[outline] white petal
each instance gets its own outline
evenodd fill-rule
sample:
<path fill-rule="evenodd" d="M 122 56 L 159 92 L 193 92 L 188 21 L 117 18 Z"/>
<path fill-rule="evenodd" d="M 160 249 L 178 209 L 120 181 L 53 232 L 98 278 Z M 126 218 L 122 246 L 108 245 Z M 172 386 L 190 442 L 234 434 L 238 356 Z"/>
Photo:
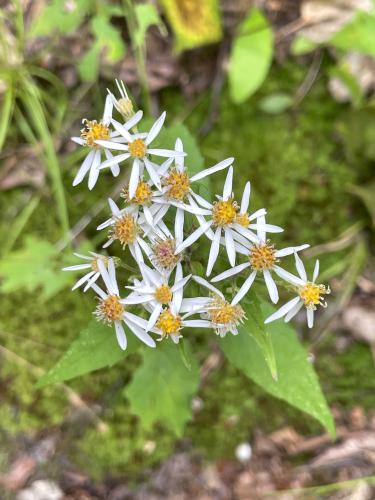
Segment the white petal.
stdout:
<path fill-rule="evenodd" d="M 160 180 L 159 176 L 153 166 L 152 162 L 151 162 L 146 158 L 145 157 L 144 162 L 145 166 L 148 173 L 154 185 L 159 189 L 161 189 Z"/>
<path fill-rule="evenodd" d="M 250 263 L 246 261 L 246 263 L 241 264 L 221 273 L 212 279 L 211 282 L 217 282 L 241 272 L 245 269 L 249 267 L 250 267 Z"/>
<path fill-rule="evenodd" d="M 85 144 L 85 140 L 81 139 L 83 138 L 77 137 L 71 137 L 71 140 L 77 144 L 81 145 L 81 146 Z"/>
<path fill-rule="evenodd" d="M 250 215 L 249 216 L 249 220 L 251 220 L 251 221 L 267 214 L 266 210 L 263 208 L 260 209 Z"/>
<path fill-rule="evenodd" d="M 125 350 L 127 346 L 127 340 L 124 329 L 122 325 L 119 321 L 115 321 L 114 323 L 115 327 L 116 335 L 118 343 L 122 350 Z"/>
<path fill-rule="evenodd" d="M 266 242 L 266 233 L 263 229 L 259 228 L 258 227 L 257 233 L 259 240 L 264 243 Z M 260 225 L 264 225 L 266 221 L 264 215 L 262 215 L 258 217 L 258 222 Z"/>
<path fill-rule="evenodd" d="M 138 159 L 134 159 L 129 182 L 129 198 L 133 198 L 135 196 L 138 183 L 139 179 L 140 167 L 139 161 Z"/>
<path fill-rule="evenodd" d="M 111 284 L 111 288 L 113 291 L 113 293 L 119 296 L 119 292 L 116 277 L 116 273 L 115 268 L 114 261 L 111 257 L 108 261 L 108 272 Z M 102 259 L 97 259 L 100 260 Z"/>
<path fill-rule="evenodd" d="M 92 284 L 96 282 L 100 275 L 100 273 L 98 272 L 93 272 L 93 273 L 92 277 L 88 280 L 83 290 L 85 292 L 90 288 L 92 287 Z"/>
<path fill-rule="evenodd" d="M 121 304 L 127 305 L 142 304 L 154 300 L 154 295 L 153 295 L 152 295 L 130 294 L 129 296 L 123 299 L 120 300 Z"/>
<path fill-rule="evenodd" d="M 122 125 L 117 121 L 113 119 L 112 119 L 111 123 L 115 129 L 121 136 L 125 138 L 127 142 L 131 142 L 133 141 L 133 137 L 132 136 L 129 132 L 129 128 Z"/>
<path fill-rule="evenodd" d="M 251 242 L 256 244 L 259 243 L 259 239 L 257 235 L 256 235 L 250 230 L 244 227 L 239 224 L 234 224 L 233 226 L 238 233 Z M 235 239 L 237 239 L 240 243 L 244 244 L 246 243 L 239 240 L 235 235 Z"/>
<path fill-rule="evenodd" d="M 226 248 L 229 261 L 232 267 L 235 265 L 236 252 L 235 249 L 232 233 L 230 229 L 228 228 L 224 228 L 225 238 Z"/>
<path fill-rule="evenodd" d="M 83 179 L 90 168 L 94 158 L 95 154 L 95 150 L 91 150 L 86 157 L 78 171 L 75 178 L 74 177 L 73 186 L 74 186 L 78 185 Z"/>
<path fill-rule="evenodd" d="M 226 178 L 223 190 L 223 199 L 224 201 L 228 200 L 231 196 L 232 194 L 233 174 L 233 167 L 230 167 Z"/>
<path fill-rule="evenodd" d="M 95 143 L 103 147 L 114 150 L 124 151 L 128 151 L 128 146 L 125 144 L 123 144 L 118 142 L 107 140 L 96 140 Z"/>
<path fill-rule="evenodd" d="M 212 328 L 212 324 L 207 320 L 185 320 L 187 321 L 183 321 L 183 326 L 187 327 L 191 327 L 196 328 L 196 327 L 201 328 Z"/>
<path fill-rule="evenodd" d="M 182 243 L 183 239 L 184 225 L 184 210 L 180 208 L 177 208 L 176 212 L 175 223 L 175 237 L 177 244 L 177 245 L 181 243 Z"/>
<path fill-rule="evenodd" d="M 100 272 L 102 278 L 105 284 L 107 289 L 110 294 L 116 294 L 113 289 L 112 286 L 111 280 L 106 268 L 102 260 L 98 258 L 97 262 L 98 268 Z"/>
<path fill-rule="evenodd" d="M 160 131 L 162 127 L 166 117 L 166 112 L 164 111 L 161 115 L 155 122 L 148 133 L 145 141 L 146 145 L 148 145 L 156 138 Z"/>
<path fill-rule="evenodd" d="M 204 278 L 197 276 L 193 276 L 194 281 L 195 281 L 202 286 L 203 286 L 221 297 L 224 298 L 224 296 L 220 290 L 219 290 L 206 280 Z"/>
<path fill-rule="evenodd" d="M 233 163 L 234 159 L 235 158 L 228 158 L 211 167 L 203 170 L 194 175 L 190 178 L 191 182 L 193 182 L 201 179 L 216 172 L 224 169 L 228 167 Z"/>
<path fill-rule="evenodd" d="M 203 233 L 205 233 L 208 228 L 212 225 L 212 224 L 211 220 L 195 230 L 187 239 L 179 245 L 177 247 L 175 253 L 176 254 L 180 253 L 182 250 L 188 247 L 198 240 Z"/>
<path fill-rule="evenodd" d="M 111 211 L 114 216 L 118 216 L 120 214 L 120 210 L 115 202 L 110 198 L 108 198 L 108 201 Z"/>
<path fill-rule="evenodd" d="M 302 286 L 306 283 L 298 277 L 292 274 L 278 266 L 274 266 L 273 269 L 276 274 L 284 280 L 297 286 Z"/>
<path fill-rule="evenodd" d="M 124 318 L 124 320 L 127 325 L 138 338 L 143 342 L 150 347 L 156 347 L 155 341 L 154 341 L 150 335 L 146 333 L 146 331 L 139 327 L 131 321 L 130 321 L 125 317 L 129 313 L 125 313 Z"/>
<path fill-rule="evenodd" d="M 269 224 L 263 224 L 253 223 L 255 224 L 251 224 L 248 226 L 252 229 L 258 229 L 263 230 L 267 232 L 274 233 L 279 233 L 284 231 L 283 228 L 280 227 L 275 225 Z"/>
<path fill-rule="evenodd" d="M 289 312 L 300 302 L 300 298 L 299 297 L 295 297 L 282 306 L 274 313 L 269 316 L 264 322 L 266 324 L 276 320 L 284 316 Z"/>
<path fill-rule="evenodd" d="M 275 255 L 277 256 L 275 257 L 281 257 L 293 254 L 294 252 L 298 252 L 303 250 L 309 247 L 311 245 L 307 244 L 305 244 L 300 246 L 294 247 L 289 247 L 276 251 Z"/>
<path fill-rule="evenodd" d="M 251 185 L 250 182 L 247 182 L 244 189 L 242 199 L 241 201 L 240 212 L 242 214 L 246 213 L 248 209 L 250 198 L 251 189 Z"/>
<path fill-rule="evenodd" d="M 94 283 L 92 284 L 92 288 L 102 299 L 106 299 L 108 295 L 98 286 Z"/>
<path fill-rule="evenodd" d="M 288 322 L 299 312 L 303 305 L 303 303 L 301 300 L 293 309 L 288 312 L 284 319 L 285 322 Z"/>
<path fill-rule="evenodd" d="M 295 262 L 297 270 L 301 278 L 304 282 L 307 282 L 307 277 L 305 268 L 303 263 L 297 253 L 295 253 Z"/>
<path fill-rule="evenodd" d="M 73 291 L 78 288 L 89 279 L 94 273 L 95 275 L 95 271 L 92 271 L 92 272 L 85 275 L 77 281 L 73 287 L 72 286 L 72 291 Z"/>
<path fill-rule="evenodd" d="M 208 261 L 206 274 L 208 277 L 211 273 L 218 256 L 220 244 L 221 228 L 222 227 L 217 227 L 215 231 L 214 237 L 211 246 Z"/>
<path fill-rule="evenodd" d="M 147 151 L 150 155 L 151 154 L 162 157 L 172 158 L 180 156 L 186 156 L 186 154 L 184 153 L 179 153 L 173 150 L 165 149 L 147 149 Z"/>
<path fill-rule="evenodd" d="M 117 166 L 120 162 L 124 161 L 130 157 L 130 155 L 129 153 L 125 153 L 120 155 L 114 156 L 112 154 L 112 158 L 110 158 L 102 163 L 99 168 L 100 170 L 106 168 L 106 167 L 110 167 L 117 164 Z"/>
<path fill-rule="evenodd" d="M 99 150 L 95 152 L 95 153 L 90 170 L 88 184 L 89 189 L 92 190 L 96 183 L 99 175 L 99 171 L 98 167 L 100 162 L 101 154 Z"/>
<path fill-rule="evenodd" d="M 248 277 L 243 284 L 237 293 L 234 297 L 232 301 L 233 306 L 234 305 L 241 301 L 242 299 L 247 293 L 251 287 L 255 279 L 256 275 L 256 271 L 253 271 Z"/>
<path fill-rule="evenodd" d="M 316 261 L 313 274 L 313 282 L 315 282 L 319 274 L 319 260 L 316 260 Z"/>
<path fill-rule="evenodd" d="M 105 125 L 107 125 L 110 123 L 112 115 L 113 106 L 113 102 L 110 96 L 108 95 L 107 94 L 105 102 L 105 106 L 102 120 Z"/>
<path fill-rule="evenodd" d="M 188 195 L 188 198 L 191 204 L 192 204 L 192 202 L 191 198 L 193 197 L 202 207 L 207 209 L 211 211 L 212 213 L 212 204 L 206 201 L 204 198 L 193 191 L 191 189 L 191 195 Z"/>
<path fill-rule="evenodd" d="M 128 130 L 132 129 L 142 118 L 143 114 L 143 110 L 139 110 L 124 124 L 124 127 Z"/>
<path fill-rule="evenodd" d="M 277 303 L 279 298 L 278 294 L 278 290 L 269 270 L 263 270 L 263 273 L 265 281 L 271 300 L 273 303 Z"/>
<path fill-rule="evenodd" d="M 162 310 L 162 306 L 161 304 L 157 304 L 157 305 L 152 312 L 146 326 L 146 332 L 147 332 L 153 328 L 156 322 L 157 321 Z"/>
<path fill-rule="evenodd" d="M 70 266 L 63 268 L 62 267 L 62 271 L 72 271 L 86 269 L 91 268 L 91 264 L 87 264 L 89 263 L 85 264 L 79 264 Z"/>
<path fill-rule="evenodd" d="M 143 206 L 143 212 L 146 220 L 151 227 L 153 224 L 154 223 L 152 214 L 150 210 L 147 206 Z"/>
<path fill-rule="evenodd" d="M 307 320 L 308 326 L 309 328 L 313 328 L 314 322 L 314 310 L 309 308 L 306 309 L 307 315 Z"/>

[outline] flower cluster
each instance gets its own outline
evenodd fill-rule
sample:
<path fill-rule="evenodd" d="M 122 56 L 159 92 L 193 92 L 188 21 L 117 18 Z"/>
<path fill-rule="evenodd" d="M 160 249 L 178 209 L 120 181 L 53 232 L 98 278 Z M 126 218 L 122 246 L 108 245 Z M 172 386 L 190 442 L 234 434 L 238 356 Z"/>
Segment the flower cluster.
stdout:
<path fill-rule="evenodd" d="M 250 181 L 245 186 L 239 203 L 233 197 L 234 158 L 228 158 L 193 175 L 185 164 L 186 155 L 181 138 L 176 138 L 174 150 L 155 147 L 160 141 L 160 135 L 166 116 L 164 111 L 147 132 L 139 132 L 143 111 L 134 112 L 132 103 L 122 82 L 117 82 L 119 97 L 108 91 L 103 117 L 100 121 L 84 119 L 81 136 L 71 138 L 88 152 L 72 184 L 77 186 L 87 175 L 89 190 L 94 187 L 102 171 L 110 170 L 116 178 L 123 166 L 130 166 L 128 182 L 123 188 L 119 205 L 109 198 L 110 217 L 96 228 L 108 231 L 108 239 L 102 248 L 115 244 L 129 250 L 137 266 L 138 274 L 120 291 L 116 276 L 116 268 L 119 264 L 119 258 L 93 253 L 88 256 L 77 254 L 85 262 L 64 269 L 89 271 L 74 285 L 73 290 L 84 285 L 84 291 L 91 289 L 99 296 L 95 314 L 98 320 L 114 326 L 120 347 L 126 350 L 127 342 L 124 325 L 146 345 L 156 347 L 155 338 L 161 340 L 170 337 L 176 344 L 188 328 L 213 329 L 218 335 L 237 334 L 239 325 L 247 318 L 241 303 L 254 283 L 263 279 L 271 301 L 276 304 L 279 299 L 277 281 L 285 282 L 296 291 L 296 296 L 268 318 L 266 323 L 282 317 L 288 322 L 302 307 L 306 307 L 308 327 L 313 327 L 314 311 L 319 304 L 325 306 L 324 296 L 330 292 L 324 285 L 316 284 L 319 268 L 317 260 L 312 281 L 308 280 L 304 266 L 298 254 L 310 245 L 277 249 L 267 235 L 280 232 L 282 228 L 266 223 L 266 212 L 264 208 L 251 213 L 249 209 L 251 190 Z M 219 171 L 227 171 L 222 192 L 210 201 L 199 193 L 199 181 Z M 191 258 L 193 249 L 199 239 L 208 240 L 209 249 L 204 278 L 192 273 Z M 290 273 L 280 266 L 281 258 L 294 254 L 298 276 Z M 226 257 L 228 269 L 210 279 L 221 249 Z M 223 282 L 227 284 L 230 277 L 230 286 L 224 287 L 234 295 L 229 299 L 213 283 Z M 120 122 L 111 117 L 115 109 L 121 117 Z M 236 278 L 241 278 L 241 287 L 236 285 Z M 187 289 L 194 290 L 193 296 L 188 296 Z M 185 221 L 190 213 L 188 230 Z M 97 284 L 99 277 L 103 286 Z"/>

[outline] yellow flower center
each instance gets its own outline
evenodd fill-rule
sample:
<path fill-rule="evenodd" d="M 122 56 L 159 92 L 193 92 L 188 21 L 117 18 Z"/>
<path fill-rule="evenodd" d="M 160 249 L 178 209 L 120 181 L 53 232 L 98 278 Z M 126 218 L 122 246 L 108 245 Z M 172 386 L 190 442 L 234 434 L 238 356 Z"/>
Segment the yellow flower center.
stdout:
<path fill-rule="evenodd" d="M 236 202 L 230 199 L 226 201 L 219 201 L 214 203 L 212 211 L 212 214 L 214 225 L 219 226 L 223 226 L 228 225 L 234 222 L 236 218 L 238 208 Z"/>
<path fill-rule="evenodd" d="M 173 315 L 170 310 L 165 310 L 161 312 L 161 313 L 156 324 L 157 328 L 159 328 L 162 332 L 164 337 L 168 335 L 173 335 L 178 334 L 182 326 L 182 318 L 178 315 Z"/>
<path fill-rule="evenodd" d="M 102 147 L 95 143 L 96 140 L 108 140 L 110 137 L 110 132 L 108 127 L 101 122 L 97 122 L 96 120 L 88 121 L 90 120 L 84 120 L 84 127 L 81 131 L 81 137 L 85 142 L 86 145 L 97 149 Z"/>
<path fill-rule="evenodd" d="M 300 297 L 304 303 L 307 308 L 316 309 L 316 305 L 321 305 L 326 308 L 326 303 L 323 296 L 330 293 L 330 288 L 323 285 L 318 285 L 314 283 L 309 282 L 299 289 L 299 293 Z"/>
<path fill-rule="evenodd" d="M 173 238 L 168 238 L 164 240 L 160 239 L 154 244 L 152 248 L 153 252 L 153 260 L 155 261 L 155 265 L 168 270 L 173 269 L 181 259 L 181 254 L 175 255 L 176 246 L 176 242 Z"/>
<path fill-rule="evenodd" d="M 130 153 L 132 157 L 137 158 L 142 158 L 145 156 L 146 152 L 146 146 L 145 142 L 141 139 L 135 139 L 135 140 L 129 143 L 128 146 L 129 153 Z"/>
<path fill-rule="evenodd" d="M 169 286 L 164 284 L 163 284 L 156 289 L 154 295 L 155 295 L 155 299 L 161 304 L 166 304 L 170 302 L 172 298 L 172 292 Z"/>
<path fill-rule="evenodd" d="M 211 305 L 208 311 L 209 320 L 216 325 L 236 325 L 242 321 L 245 317 L 245 313 L 241 306 L 237 304 L 233 305 L 229 303 L 225 300 L 220 297 L 215 297 L 212 301 Z"/>
<path fill-rule="evenodd" d="M 119 240 L 123 247 L 127 245 L 135 242 L 138 232 L 138 227 L 132 215 L 128 214 L 124 214 L 116 219 L 115 223 L 112 228 L 109 234 L 110 238 L 117 239 Z"/>
<path fill-rule="evenodd" d="M 138 205 L 142 205 L 147 204 L 151 202 L 152 192 L 151 188 L 148 183 L 144 181 L 140 181 L 137 186 L 134 198 L 129 199 L 129 195 L 128 188 L 123 189 L 122 195 L 126 200 L 128 202 L 132 204 Z"/>
<path fill-rule="evenodd" d="M 236 214 L 235 218 L 235 222 L 244 227 L 248 227 L 250 223 L 250 221 L 249 217 L 247 213 L 244 213 L 240 214 Z"/>
<path fill-rule="evenodd" d="M 275 264 L 277 260 L 275 253 L 276 253 L 274 246 L 266 243 L 262 243 L 257 245 L 253 245 L 250 252 L 249 259 L 252 269 L 257 271 L 260 270 L 267 270 L 272 269 Z"/>
<path fill-rule="evenodd" d="M 97 318 L 107 323 L 112 323 L 113 321 L 117 321 L 121 320 L 125 309 L 123 305 L 120 302 L 120 298 L 116 295 L 109 295 L 109 296 L 101 300 L 96 310 L 96 314 Z"/>
<path fill-rule="evenodd" d="M 179 172 L 176 170 L 172 170 L 168 176 L 162 183 L 168 188 L 167 195 L 170 198 L 175 200 L 182 201 L 185 197 L 189 191 L 190 187 L 190 182 L 188 174 L 185 172 Z"/>

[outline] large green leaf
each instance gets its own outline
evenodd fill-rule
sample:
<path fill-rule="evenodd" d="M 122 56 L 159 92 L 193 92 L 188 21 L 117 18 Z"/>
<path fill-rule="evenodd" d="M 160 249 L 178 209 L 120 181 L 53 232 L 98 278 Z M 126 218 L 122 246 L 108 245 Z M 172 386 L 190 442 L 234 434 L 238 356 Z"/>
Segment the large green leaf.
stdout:
<path fill-rule="evenodd" d="M 314 417 L 334 436 L 335 428 L 333 419 L 321 390 L 317 376 L 308 358 L 307 353 L 298 340 L 292 327 L 279 321 L 268 325 L 275 353 L 278 375 L 278 382 L 273 379 L 255 340 L 243 331 L 237 336 L 227 335 L 219 344 L 230 362 L 271 395 L 283 400 Z M 267 317 L 274 309 L 267 305 L 262 307 L 263 317 Z"/>
<path fill-rule="evenodd" d="M 131 333 L 127 333 L 128 345 L 125 351 L 121 350 L 116 339 L 114 328 L 105 325 L 94 320 L 92 320 L 86 329 L 82 330 L 78 338 L 74 341 L 66 352 L 60 359 L 38 382 L 38 387 L 62 382 L 77 377 L 104 367 L 111 366 L 118 362 L 134 351 L 138 344 Z"/>
<path fill-rule="evenodd" d="M 47 3 L 39 14 L 38 14 L 30 25 L 29 36 L 44 36 L 56 33 L 69 34 L 76 30 L 90 11 L 90 0 L 76 0 L 74 3 L 73 8 L 68 8 L 66 0 L 53 0 Z"/>
<path fill-rule="evenodd" d="M 259 299 L 254 292 L 250 292 L 243 303 L 246 311 L 247 319 L 245 323 L 241 326 L 240 331 L 241 334 L 247 334 L 253 337 L 261 351 L 270 371 L 273 379 L 277 380 L 277 366 L 272 341 L 268 326 L 264 325 L 264 315 L 262 311 Z"/>
<path fill-rule="evenodd" d="M 0 287 L 0 291 L 7 293 L 24 289 L 31 293 L 41 287 L 40 298 L 44 300 L 52 296 L 65 287 L 71 282 L 71 277 L 66 273 L 62 273 L 59 264 L 59 253 L 54 245 L 45 240 L 39 239 L 32 236 L 26 236 L 24 247 L 8 254 L 0 261 L 0 277 L 2 280 Z"/>
<path fill-rule="evenodd" d="M 134 35 L 134 41 L 137 46 L 141 46 L 145 43 L 145 39 L 146 33 L 149 27 L 153 25 L 159 26 L 163 25 L 158 12 L 155 6 L 151 4 L 143 3 L 139 3 L 141 4 L 136 4 L 134 9 L 137 20 L 137 29 Z"/>
<path fill-rule="evenodd" d="M 150 428 L 155 422 L 160 421 L 180 436 L 184 429 L 186 423 L 191 416 L 191 400 L 198 388 L 199 380 L 199 372 L 198 365 L 194 357 L 188 354 L 190 370 L 186 367 L 181 358 L 178 348 L 169 341 L 164 341 L 155 349 L 144 349 L 143 364 L 136 372 L 130 384 L 126 387 L 124 392 L 130 403 L 132 411 L 140 417 L 145 428 Z"/>
<path fill-rule="evenodd" d="M 266 18 L 259 9 L 254 8 L 241 24 L 237 35 L 233 42 L 229 64 L 229 75 L 230 93 L 232 100 L 236 103 L 242 103 L 256 91 L 261 85 L 266 77 L 272 61 L 273 49 L 273 35 L 272 30 Z"/>

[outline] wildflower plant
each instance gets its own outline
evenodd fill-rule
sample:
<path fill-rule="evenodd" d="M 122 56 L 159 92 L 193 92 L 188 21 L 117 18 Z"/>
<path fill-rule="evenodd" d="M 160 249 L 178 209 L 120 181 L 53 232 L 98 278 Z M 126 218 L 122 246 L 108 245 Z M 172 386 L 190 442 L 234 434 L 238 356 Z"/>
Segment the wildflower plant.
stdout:
<path fill-rule="evenodd" d="M 65 271 L 84 272 L 72 288 L 93 294 L 93 311 L 95 322 L 91 323 L 52 370 L 41 379 L 41 384 L 59 381 L 118 362 L 130 352 L 142 348 L 145 371 L 150 366 L 149 384 L 159 381 L 161 387 L 155 388 L 161 399 L 150 415 L 148 393 L 141 388 L 146 375 L 136 373 L 126 393 L 130 399 L 132 410 L 150 423 L 162 419 L 180 434 L 190 415 L 190 400 L 198 386 L 198 367 L 193 347 L 199 337 L 204 341 L 215 338 L 228 359 L 269 392 L 311 414 L 332 431 L 332 420 L 313 370 L 293 331 L 279 322 L 272 328 L 268 324 L 281 318 L 288 322 L 304 306 L 307 311 L 307 326 L 312 328 L 315 309 L 322 305 L 329 288 L 316 283 L 319 265 L 315 266 L 312 282 L 308 280 L 299 253 L 308 247 L 307 242 L 279 250 L 274 239 L 283 229 L 266 221 L 266 207 L 251 211 L 251 184 L 246 181 L 237 203 L 233 188 L 236 171 L 235 158 L 225 158 L 208 168 L 191 171 L 189 154 L 182 137 L 173 136 L 173 147 L 163 143 L 163 129 L 166 118 L 165 112 L 151 125 L 142 126 L 143 112 L 135 110 L 123 83 L 116 81 L 118 91 L 108 91 L 103 118 L 98 121 L 85 119 L 81 137 L 72 139 L 88 152 L 72 183 L 76 187 L 88 173 L 88 188 L 93 189 L 98 182 L 108 182 L 107 170 L 116 177 L 123 173 L 127 178 L 117 200 L 108 199 L 109 217 L 96 228 L 103 234 L 105 255 L 91 252 L 89 256 L 75 254 L 83 262 L 64 268 Z M 202 181 L 221 172 L 226 176 L 220 193 L 212 195 L 209 189 L 202 189 Z M 295 289 L 296 296 L 275 312 L 267 302 L 267 296 L 275 305 L 279 300 L 279 290 L 284 287 L 286 294 Z M 282 261 L 291 255 L 295 258 L 298 277 L 283 268 Z M 163 390 L 170 409 L 163 408 Z M 181 367 L 175 368 L 180 362 L 187 365 L 182 377 Z M 158 379 L 168 366 L 168 375 Z M 184 415 L 176 422 L 177 415 Z"/>

